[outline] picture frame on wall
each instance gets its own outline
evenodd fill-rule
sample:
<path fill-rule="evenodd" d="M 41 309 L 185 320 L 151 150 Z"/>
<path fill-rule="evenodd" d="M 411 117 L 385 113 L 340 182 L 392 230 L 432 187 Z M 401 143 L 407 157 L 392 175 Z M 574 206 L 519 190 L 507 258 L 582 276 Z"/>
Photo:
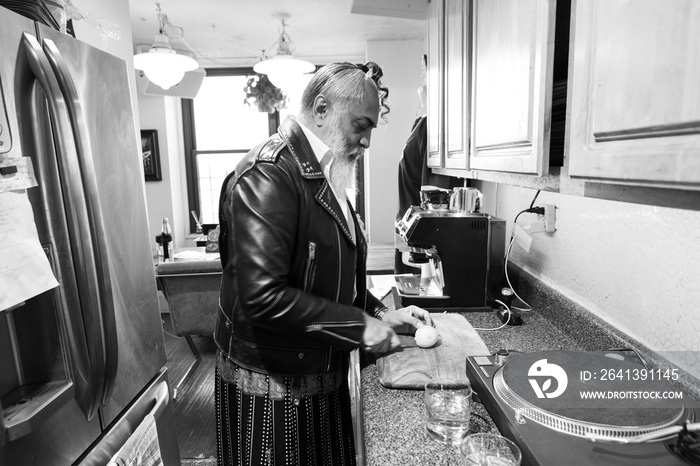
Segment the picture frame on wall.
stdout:
<path fill-rule="evenodd" d="M 157 130 L 141 130 L 141 146 L 143 166 L 144 166 L 145 181 L 161 181 L 162 179 L 160 163 L 160 159 L 158 143 Z"/>

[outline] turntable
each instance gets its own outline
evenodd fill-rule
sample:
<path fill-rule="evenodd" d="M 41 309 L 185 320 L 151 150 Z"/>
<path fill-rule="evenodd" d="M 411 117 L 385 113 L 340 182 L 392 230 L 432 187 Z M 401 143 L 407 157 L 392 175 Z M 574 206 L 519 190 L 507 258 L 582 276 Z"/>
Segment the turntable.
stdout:
<path fill-rule="evenodd" d="M 649 369 L 634 351 L 585 352 L 565 351 L 549 351 L 526 353 L 500 350 L 495 355 L 467 357 L 466 372 L 476 394 L 486 408 L 503 435 L 517 443 L 523 454 L 523 465 L 538 466 L 561 466 L 620 465 L 656 466 L 700 464 L 700 404 L 671 382 L 681 376 L 674 370 Z"/>

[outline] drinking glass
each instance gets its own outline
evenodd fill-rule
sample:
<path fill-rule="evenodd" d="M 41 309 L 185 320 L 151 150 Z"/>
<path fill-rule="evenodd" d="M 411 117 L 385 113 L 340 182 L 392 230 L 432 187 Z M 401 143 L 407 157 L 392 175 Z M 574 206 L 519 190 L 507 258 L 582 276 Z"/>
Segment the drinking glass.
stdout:
<path fill-rule="evenodd" d="M 521 451 L 517 445 L 508 439 L 497 434 L 481 433 L 466 436 L 461 443 L 460 452 L 461 466 L 520 466 L 522 457 Z"/>
<path fill-rule="evenodd" d="M 459 445 L 463 438 L 469 430 L 472 390 L 468 380 L 460 380 L 449 378 L 436 378 L 425 384 L 425 402 L 428 418 L 426 427 L 428 436 L 441 443 Z"/>

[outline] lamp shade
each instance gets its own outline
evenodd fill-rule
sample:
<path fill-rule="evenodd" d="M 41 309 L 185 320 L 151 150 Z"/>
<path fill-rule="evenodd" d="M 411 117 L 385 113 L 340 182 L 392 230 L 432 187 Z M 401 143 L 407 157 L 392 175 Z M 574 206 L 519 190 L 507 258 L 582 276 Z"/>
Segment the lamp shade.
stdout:
<path fill-rule="evenodd" d="M 285 74 L 300 75 L 314 71 L 315 67 L 313 64 L 307 61 L 294 58 L 290 55 L 286 55 L 277 54 L 273 58 L 261 61 L 254 65 L 254 72 L 262 74 Z"/>
<path fill-rule="evenodd" d="M 185 72 L 197 69 L 199 65 L 195 59 L 179 53 L 171 49 L 167 36 L 163 34 L 157 34 L 155 43 L 151 49 L 147 52 L 136 54 L 134 57 L 134 68 L 142 70 L 150 81 L 166 90 L 177 84 L 183 79 Z"/>
<path fill-rule="evenodd" d="M 296 82 L 305 74 L 314 71 L 315 67 L 312 63 L 294 58 L 289 55 L 278 55 L 271 58 L 257 63 L 253 68 L 256 73 L 267 75 L 271 83 L 277 87 L 286 91 L 292 82 Z"/>
<path fill-rule="evenodd" d="M 273 15 L 273 17 L 282 21 L 279 38 L 275 44 L 277 49 L 275 54 L 272 58 L 268 58 L 263 54 L 265 58 L 253 66 L 254 71 L 259 74 L 266 74 L 271 83 L 277 87 L 288 93 L 291 87 L 297 87 L 296 84 L 305 80 L 304 75 L 315 71 L 315 66 L 311 63 L 307 61 L 295 58 L 293 57 L 294 45 L 291 39 L 285 30 L 286 26 L 286 22 L 291 16 L 284 13 Z"/>

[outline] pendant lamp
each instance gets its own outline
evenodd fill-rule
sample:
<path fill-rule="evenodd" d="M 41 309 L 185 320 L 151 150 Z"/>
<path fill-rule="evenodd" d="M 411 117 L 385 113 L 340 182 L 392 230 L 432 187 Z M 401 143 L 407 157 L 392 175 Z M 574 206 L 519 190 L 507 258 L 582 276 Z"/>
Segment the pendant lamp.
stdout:
<path fill-rule="evenodd" d="M 159 3 L 157 6 L 157 12 L 159 23 L 159 32 L 155 36 L 155 40 L 153 45 L 148 52 L 139 53 L 134 56 L 134 68 L 143 71 L 148 79 L 155 84 L 166 90 L 179 83 L 183 79 L 185 72 L 197 69 L 199 65 L 195 59 L 177 52 L 171 48 L 168 35 L 164 32 L 167 26 L 170 25 L 166 15 L 162 13 Z"/>
<path fill-rule="evenodd" d="M 286 22 L 291 16 L 287 14 L 279 14 L 272 17 L 281 21 L 281 26 L 279 29 L 280 37 L 270 48 L 276 47 L 276 53 L 272 58 L 268 58 L 263 50 L 263 59 L 252 67 L 256 73 L 267 75 L 269 80 L 277 87 L 285 91 L 304 78 L 302 76 L 315 70 L 315 66 L 310 62 L 300 59 L 294 58 L 293 53 L 295 49 L 294 43 L 286 32 Z"/>

